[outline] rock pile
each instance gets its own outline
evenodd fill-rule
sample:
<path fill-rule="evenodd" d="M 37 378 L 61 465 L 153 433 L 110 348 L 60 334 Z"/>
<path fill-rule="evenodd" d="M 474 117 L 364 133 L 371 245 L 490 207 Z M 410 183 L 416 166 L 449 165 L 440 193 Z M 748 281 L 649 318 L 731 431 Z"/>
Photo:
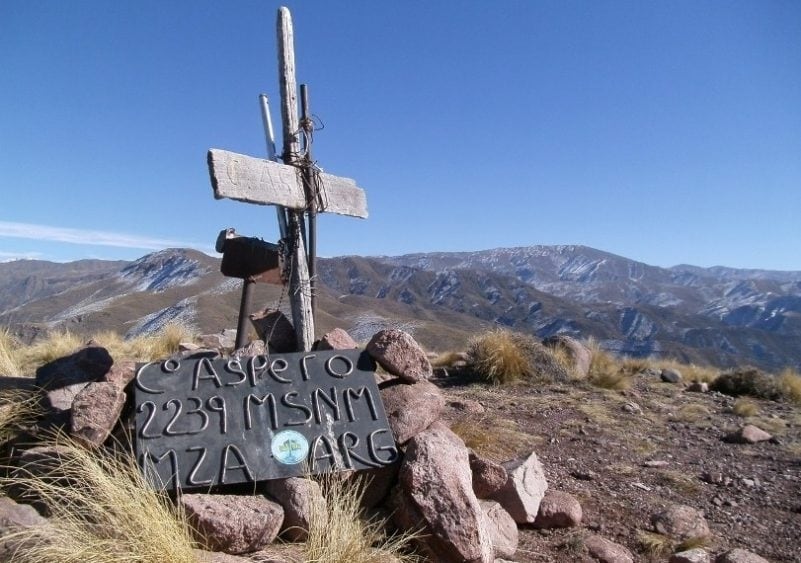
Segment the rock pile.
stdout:
<path fill-rule="evenodd" d="M 391 523 L 401 531 L 418 532 L 419 550 L 438 563 L 489 563 L 514 560 L 518 548 L 518 525 L 541 529 L 580 527 L 582 522 L 582 508 L 577 499 L 568 493 L 549 489 L 542 465 L 534 451 L 521 458 L 498 463 L 472 452 L 450 428 L 444 415 L 448 408 L 479 414 L 484 408 L 478 403 L 449 404 L 438 387 L 430 381 L 433 371 L 427 356 L 411 336 L 395 329 L 377 332 L 365 348 L 386 373 L 375 374 L 389 423 L 402 455 L 396 465 L 373 470 L 362 501 L 363 507 L 391 515 Z M 225 554 L 199 553 L 199 560 L 236 562 L 258 560 L 279 563 L 300 560 L 288 555 L 268 555 L 269 545 L 278 537 L 291 542 L 305 542 L 311 516 L 327 503 L 317 482 L 308 478 L 293 477 L 268 482 L 243 494 L 182 494 L 178 500 L 192 522 L 199 543 L 208 551 Z M 88 447 L 101 448 L 128 423 L 124 407 L 135 368 L 133 362 L 114 362 L 104 349 L 92 345 L 39 369 L 36 381 L 44 390 L 49 411 L 41 426 L 59 426 Z M 711 534 L 702 514 L 686 506 L 672 506 L 652 516 L 653 530 L 680 541 Z M 40 524 L 44 519 L 32 508 L 0 497 L 0 536 L 11 529 Z M 616 562 L 635 561 L 629 549 L 592 533 L 583 538 L 584 551 L 597 561 Z M 357 345 L 343 330 L 335 330 L 321 338 L 318 349 L 348 349 Z M 58 464 L 58 452 L 53 448 L 23 448 L 17 459 L 35 459 L 44 464 Z M 710 561 L 710 555 L 701 548 L 674 555 L 671 561 Z M 213 354 L 219 338 L 204 338 L 206 349 L 187 347 L 182 357 Z M 580 370 L 586 369 L 590 361 L 566 339 L 552 342 L 569 349 Z M 756 555 L 728 552 L 717 561 L 761 561 Z M 270 328 L 279 321 L 270 316 Z"/>

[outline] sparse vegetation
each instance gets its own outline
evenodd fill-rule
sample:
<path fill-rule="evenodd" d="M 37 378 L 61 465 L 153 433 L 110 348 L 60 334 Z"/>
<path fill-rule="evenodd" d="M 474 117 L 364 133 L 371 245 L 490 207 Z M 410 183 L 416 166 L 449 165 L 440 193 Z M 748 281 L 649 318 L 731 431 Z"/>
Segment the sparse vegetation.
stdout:
<path fill-rule="evenodd" d="M 747 395 L 753 397 L 776 401 L 781 399 L 782 395 L 775 378 L 755 368 L 747 367 L 723 373 L 710 385 L 709 389 L 733 396 Z"/>
<path fill-rule="evenodd" d="M 674 551 L 674 544 L 669 537 L 658 533 L 640 530 L 637 535 L 637 539 L 639 544 L 640 550 L 647 556 L 654 558 L 658 558 L 666 556 Z"/>
<path fill-rule="evenodd" d="M 478 454 L 494 461 L 500 462 L 515 458 L 533 445 L 532 437 L 527 433 L 520 431 L 517 422 L 505 419 L 485 419 L 475 420 L 468 417 L 454 422 L 450 429 L 464 441 L 466 446 Z"/>
<path fill-rule="evenodd" d="M 801 376 L 794 369 L 787 368 L 778 375 L 778 385 L 781 393 L 785 400 L 798 404 L 801 404 Z"/>
<path fill-rule="evenodd" d="M 20 370 L 15 358 L 15 350 L 19 349 L 19 344 L 6 327 L 0 330 L 0 375 L 7 376 L 14 376 L 19 374 Z"/>
<path fill-rule="evenodd" d="M 38 393 L 19 389 L 11 389 L 0 392 L 0 445 L 4 444 L 16 437 L 25 426 L 32 424 L 39 415 L 41 410 Z"/>
<path fill-rule="evenodd" d="M 589 380 L 591 384 L 605 389 L 618 390 L 624 390 L 630 388 L 632 383 L 632 374 L 631 372 L 633 364 L 629 364 L 628 368 L 624 369 L 624 364 L 618 359 L 611 354 L 601 349 L 596 341 L 591 340 L 587 343 L 592 352 L 592 358 L 589 373 Z"/>
<path fill-rule="evenodd" d="M 305 547 L 307 563 L 416 563 L 423 560 L 411 551 L 412 543 L 418 536 L 417 532 L 388 536 L 384 533 L 386 521 L 364 518 L 360 505 L 364 492 L 365 483 L 362 479 L 345 476 L 341 474 L 325 474 L 319 478 L 326 501 L 324 510 L 321 503 L 313 506 L 317 509 L 312 511 L 309 527 L 309 535 Z"/>
<path fill-rule="evenodd" d="M 759 410 L 758 405 L 754 401 L 740 397 L 734 404 L 731 411 L 738 416 L 743 417 L 752 417 L 758 414 Z"/>
<path fill-rule="evenodd" d="M 468 362 L 473 372 L 485 380 L 497 384 L 507 384 L 522 380 L 535 381 L 565 381 L 569 378 L 567 371 L 548 349 L 532 336 L 503 329 L 498 329 L 481 334 L 470 342 L 468 349 Z"/>
<path fill-rule="evenodd" d="M 2 488 L 22 489 L 24 496 L 38 499 L 51 515 L 47 526 L 26 528 L 4 536 L 3 541 L 11 541 L 19 546 L 10 561 L 30 563 L 76 563 L 90 561 L 94 563 L 154 563 L 163 561 L 194 563 L 196 558 L 188 524 L 183 513 L 173 505 L 165 495 L 153 491 L 145 482 L 132 457 L 113 458 L 101 452 L 87 450 L 64 436 L 56 436 L 53 443 L 62 449 L 60 463 L 49 471 L 41 469 L 33 472 L 20 467 L 14 476 L 0 479 Z"/>

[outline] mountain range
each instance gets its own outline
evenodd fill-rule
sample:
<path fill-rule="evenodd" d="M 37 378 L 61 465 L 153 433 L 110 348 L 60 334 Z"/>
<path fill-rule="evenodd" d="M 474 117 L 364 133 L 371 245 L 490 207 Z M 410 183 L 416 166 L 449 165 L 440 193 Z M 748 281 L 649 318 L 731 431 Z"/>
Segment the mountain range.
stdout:
<path fill-rule="evenodd" d="M 339 325 L 359 340 L 367 340 L 374 331 L 389 326 L 409 331 L 430 350 L 463 349 L 473 334 L 499 325 L 544 338 L 558 333 L 597 340 L 604 349 L 632 356 L 658 356 L 725 367 L 749 364 L 773 371 L 786 367 L 801 368 L 801 272 L 707 268 L 684 265 L 660 268 L 584 246 L 535 246 L 456 253 L 433 253 L 372 257 L 345 256 L 318 260 L 317 335 Z M 169 322 L 180 322 L 194 332 L 215 332 L 236 326 L 242 281 L 221 276 L 219 259 L 192 250 L 169 249 L 144 256 L 134 262 L 85 260 L 65 264 L 26 260 L 0 263 L 0 323 L 28 342 L 42 331 L 63 328 L 83 334 L 112 330 L 131 336 L 154 332 Z M 289 312 L 289 299 L 281 286 L 257 284 L 252 309 L 277 308 Z"/>

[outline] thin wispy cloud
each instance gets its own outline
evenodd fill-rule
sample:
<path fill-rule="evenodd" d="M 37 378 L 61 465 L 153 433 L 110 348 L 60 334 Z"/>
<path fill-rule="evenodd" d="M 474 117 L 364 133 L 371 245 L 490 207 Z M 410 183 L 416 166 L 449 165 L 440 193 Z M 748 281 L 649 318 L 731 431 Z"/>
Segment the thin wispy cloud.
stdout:
<path fill-rule="evenodd" d="M 19 238 L 84 245 L 99 246 L 105 246 L 151 250 L 158 250 L 175 247 L 196 249 L 210 254 L 214 252 L 212 246 L 192 242 L 167 239 L 144 237 L 130 234 L 58 227 L 34 224 L 0 221 L 0 237 Z"/>

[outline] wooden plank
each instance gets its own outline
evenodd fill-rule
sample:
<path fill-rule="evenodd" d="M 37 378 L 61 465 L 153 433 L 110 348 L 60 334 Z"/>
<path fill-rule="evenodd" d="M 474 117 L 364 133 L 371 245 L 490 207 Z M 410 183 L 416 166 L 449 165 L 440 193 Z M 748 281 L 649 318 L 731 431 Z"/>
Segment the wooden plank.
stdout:
<path fill-rule="evenodd" d="M 209 171 L 215 199 L 227 198 L 250 203 L 265 205 L 280 205 L 291 209 L 302 210 L 307 207 L 302 182 L 297 168 L 291 166 L 218 149 L 211 149 L 208 153 Z M 365 191 L 358 187 L 353 179 L 323 173 L 321 176 L 323 205 L 317 211 L 364 218 L 368 216 Z"/>

